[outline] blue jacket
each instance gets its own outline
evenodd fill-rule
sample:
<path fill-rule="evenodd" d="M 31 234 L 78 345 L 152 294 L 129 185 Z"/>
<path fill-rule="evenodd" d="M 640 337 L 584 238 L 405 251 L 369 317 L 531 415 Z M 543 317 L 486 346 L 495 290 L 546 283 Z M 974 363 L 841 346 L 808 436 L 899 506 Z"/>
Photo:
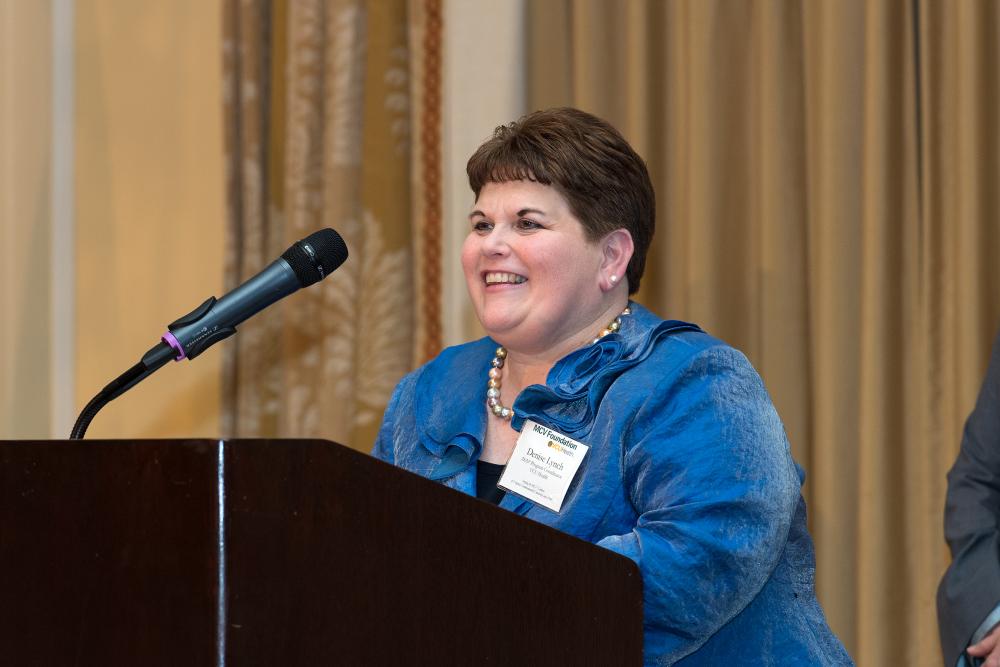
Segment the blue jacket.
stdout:
<path fill-rule="evenodd" d="M 622 318 L 622 330 L 563 358 L 550 371 L 546 384 L 527 387 L 513 404 L 515 430 L 528 418 L 591 446 L 558 514 L 508 493 L 499 506 L 626 556 L 638 563 L 644 583 L 645 664 L 840 665 L 853 663 L 827 624 L 814 592 L 814 554 L 800 489 L 804 474 L 792 459 L 783 426 L 757 373 L 741 353 L 687 323 L 661 320 L 642 307 L 632 303 L 632 315 Z M 475 495 L 476 465 L 486 428 L 485 379 L 497 344 L 486 338 L 448 349 L 400 381 L 390 402 L 372 455 L 471 495 Z"/>

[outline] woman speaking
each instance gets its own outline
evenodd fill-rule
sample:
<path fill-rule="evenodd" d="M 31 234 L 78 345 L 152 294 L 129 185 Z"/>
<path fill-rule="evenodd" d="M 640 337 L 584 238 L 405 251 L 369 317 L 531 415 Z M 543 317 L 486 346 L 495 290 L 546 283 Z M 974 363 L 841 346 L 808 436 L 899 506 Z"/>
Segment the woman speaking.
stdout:
<path fill-rule="evenodd" d="M 399 382 L 389 405 L 372 454 L 386 461 L 628 557 L 639 565 L 644 587 L 644 647 L 646 664 L 851 664 L 849 656 L 828 627 L 813 590 L 814 555 L 800 490 L 803 474 L 792 459 L 782 425 L 759 376 L 742 354 L 687 322 L 664 321 L 628 298 L 638 290 L 654 228 L 654 192 L 644 163 L 613 126 L 577 109 L 556 109 L 534 113 L 499 129 L 473 154 L 466 168 L 475 198 L 461 260 L 470 297 L 488 338 L 447 349 Z"/>

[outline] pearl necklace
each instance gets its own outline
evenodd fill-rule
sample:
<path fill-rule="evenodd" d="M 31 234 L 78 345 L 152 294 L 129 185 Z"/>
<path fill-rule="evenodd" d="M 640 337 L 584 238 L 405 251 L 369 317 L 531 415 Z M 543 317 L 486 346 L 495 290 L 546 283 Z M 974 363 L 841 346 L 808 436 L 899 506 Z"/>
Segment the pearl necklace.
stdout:
<path fill-rule="evenodd" d="M 501 346 L 497 348 L 488 373 L 487 396 L 487 409 L 489 413 L 504 420 L 510 420 L 513 415 L 513 410 L 502 405 L 500 400 L 502 383 L 501 384 L 502 372 L 507 354 L 507 350 Z M 621 317 L 631 314 L 630 306 L 627 307 L 590 342 L 593 344 L 609 334 L 619 331 L 621 324 Z"/>

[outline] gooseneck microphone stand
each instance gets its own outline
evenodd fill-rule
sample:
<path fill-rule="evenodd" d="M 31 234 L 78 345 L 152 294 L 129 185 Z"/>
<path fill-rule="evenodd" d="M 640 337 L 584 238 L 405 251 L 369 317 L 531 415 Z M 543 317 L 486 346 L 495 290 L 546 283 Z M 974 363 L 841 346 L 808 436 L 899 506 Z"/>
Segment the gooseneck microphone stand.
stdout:
<path fill-rule="evenodd" d="M 172 360 L 194 359 L 209 347 L 236 333 L 236 327 L 248 318 L 287 295 L 322 280 L 341 265 L 348 258 L 348 249 L 341 236 L 334 229 L 326 228 L 313 233 L 289 247 L 280 257 L 258 273 L 219 299 L 211 297 L 189 313 L 169 324 L 160 342 L 146 353 L 139 362 L 106 386 L 84 407 L 73 428 L 70 438 L 74 440 L 82 439 L 92 419 L 105 405 Z"/>
<path fill-rule="evenodd" d="M 176 352 L 167 342 L 161 342 L 145 354 L 140 361 L 119 376 L 103 388 L 82 410 L 73 427 L 70 439 L 75 440 L 83 439 L 87 429 L 93 419 L 100 410 L 111 401 L 127 391 L 167 363 L 176 357 Z"/>

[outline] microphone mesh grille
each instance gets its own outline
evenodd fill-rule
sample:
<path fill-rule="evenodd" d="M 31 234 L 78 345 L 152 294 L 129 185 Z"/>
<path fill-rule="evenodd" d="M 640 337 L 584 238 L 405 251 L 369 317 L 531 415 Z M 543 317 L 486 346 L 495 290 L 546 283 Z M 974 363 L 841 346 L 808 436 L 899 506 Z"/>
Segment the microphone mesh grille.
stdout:
<path fill-rule="evenodd" d="M 337 269 L 348 258 L 348 249 L 341 236 L 333 229 L 327 228 L 315 232 L 290 247 L 280 256 L 289 264 L 299 281 L 301 287 L 305 287 L 319 281 Z"/>

